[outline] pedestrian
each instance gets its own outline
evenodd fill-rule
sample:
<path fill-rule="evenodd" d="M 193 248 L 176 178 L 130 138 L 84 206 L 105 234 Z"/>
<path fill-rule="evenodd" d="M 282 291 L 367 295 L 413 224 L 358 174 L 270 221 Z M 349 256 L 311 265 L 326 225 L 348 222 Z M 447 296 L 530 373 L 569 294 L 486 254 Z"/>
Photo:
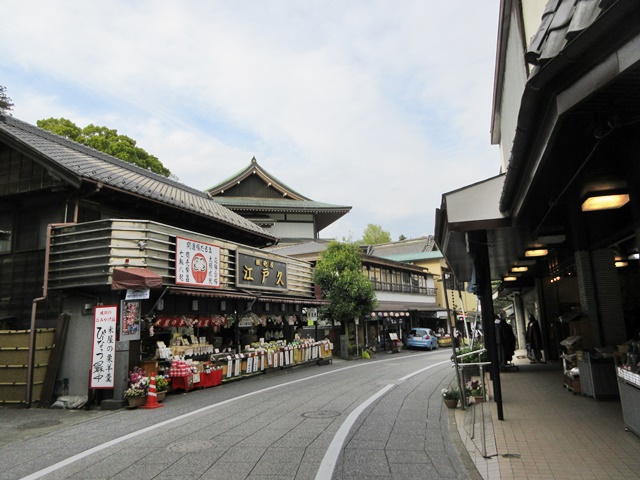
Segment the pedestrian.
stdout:
<path fill-rule="evenodd" d="M 542 352 L 543 348 L 541 330 L 538 322 L 531 313 L 529 316 L 529 322 L 526 331 L 526 340 L 528 347 L 528 356 L 532 364 L 533 363 L 542 363 Z"/>

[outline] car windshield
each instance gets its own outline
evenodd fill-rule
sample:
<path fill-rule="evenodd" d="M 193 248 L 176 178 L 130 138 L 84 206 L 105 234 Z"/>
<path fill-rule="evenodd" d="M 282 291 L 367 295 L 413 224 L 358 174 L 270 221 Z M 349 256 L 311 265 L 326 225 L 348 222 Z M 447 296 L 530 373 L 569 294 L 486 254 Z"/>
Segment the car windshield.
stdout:
<path fill-rule="evenodd" d="M 410 335 L 413 336 L 423 336 L 428 334 L 428 331 L 424 330 L 411 330 Z"/>

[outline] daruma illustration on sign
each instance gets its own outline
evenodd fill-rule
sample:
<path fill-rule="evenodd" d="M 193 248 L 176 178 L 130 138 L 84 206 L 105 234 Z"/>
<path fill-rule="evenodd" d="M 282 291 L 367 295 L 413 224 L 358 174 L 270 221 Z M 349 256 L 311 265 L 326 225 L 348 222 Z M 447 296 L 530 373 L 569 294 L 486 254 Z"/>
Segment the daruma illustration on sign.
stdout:
<path fill-rule="evenodd" d="M 189 285 L 193 285 L 201 287 L 216 288 L 220 288 L 220 247 L 215 245 L 184 238 L 176 236 L 176 284 Z"/>
<path fill-rule="evenodd" d="M 199 283 L 203 283 L 206 278 L 207 274 L 207 262 L 205 258 L 200 252 L 194 255 L 191 266 L 191 270 L 193 278 Z"/>

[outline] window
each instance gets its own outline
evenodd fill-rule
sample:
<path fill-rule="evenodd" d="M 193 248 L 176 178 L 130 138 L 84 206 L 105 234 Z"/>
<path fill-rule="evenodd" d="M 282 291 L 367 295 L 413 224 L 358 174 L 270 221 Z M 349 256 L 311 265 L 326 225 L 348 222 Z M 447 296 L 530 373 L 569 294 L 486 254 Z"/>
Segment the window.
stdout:
<path fill-rule="evenodd" d="M 13 228 L 13 214 L 8 212 L 0 213 L 0 253 L 6 253 L 11 252 L 11 248 Z"/>

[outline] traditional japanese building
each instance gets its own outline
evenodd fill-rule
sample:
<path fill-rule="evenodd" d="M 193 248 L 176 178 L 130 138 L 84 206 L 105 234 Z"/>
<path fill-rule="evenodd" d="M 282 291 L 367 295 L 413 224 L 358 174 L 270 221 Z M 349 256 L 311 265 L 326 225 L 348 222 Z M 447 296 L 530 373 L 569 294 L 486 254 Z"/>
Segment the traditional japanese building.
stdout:
<path fill-rule="evenodd" d="M 231 177 L 206 190 L 214 201 L 261 227 L 280 239 L 280 242 L 289 243 L 304 240 L 314 240 L 319 239 L 320 232 L 349 212 L 352 207 L 336 205 L 314 201 L 292 189 L 267 171 L 253 158 L 248 166 Z"/>
<path fill-rule="evenodd" d="M 155 326 L 157 332 L 180 325 L 198 325 L 201 337 L 212 326 L 226 331 L 236 348 L 257 335 L 252 329 L 262 317 L 278 320 L 285 339 L 305 307 L 320 305 L 313 288 L 311 264 L 261 249 L 277 242 L 277 236 L 213 200 L 205 193 L 61 137 L 11 117 L 0 117 L 0 320 L 1 326 L 0 367 L 0 403 L 49 403 L 56 389 L 71 395 L 87 395 L 89 386 L 103 391 L 103 400 L 121 401 L 128 371 L 146 354 L 153 356 L 157 345 L 149 339 Z M 32 332 L 28 347 L 9 345 L 12 332 L 26 329 Z M 240 322 L 245 315 L 250 315 L 248 322 Z M 106 331 L 99 321 L 110 327 Z"/>

